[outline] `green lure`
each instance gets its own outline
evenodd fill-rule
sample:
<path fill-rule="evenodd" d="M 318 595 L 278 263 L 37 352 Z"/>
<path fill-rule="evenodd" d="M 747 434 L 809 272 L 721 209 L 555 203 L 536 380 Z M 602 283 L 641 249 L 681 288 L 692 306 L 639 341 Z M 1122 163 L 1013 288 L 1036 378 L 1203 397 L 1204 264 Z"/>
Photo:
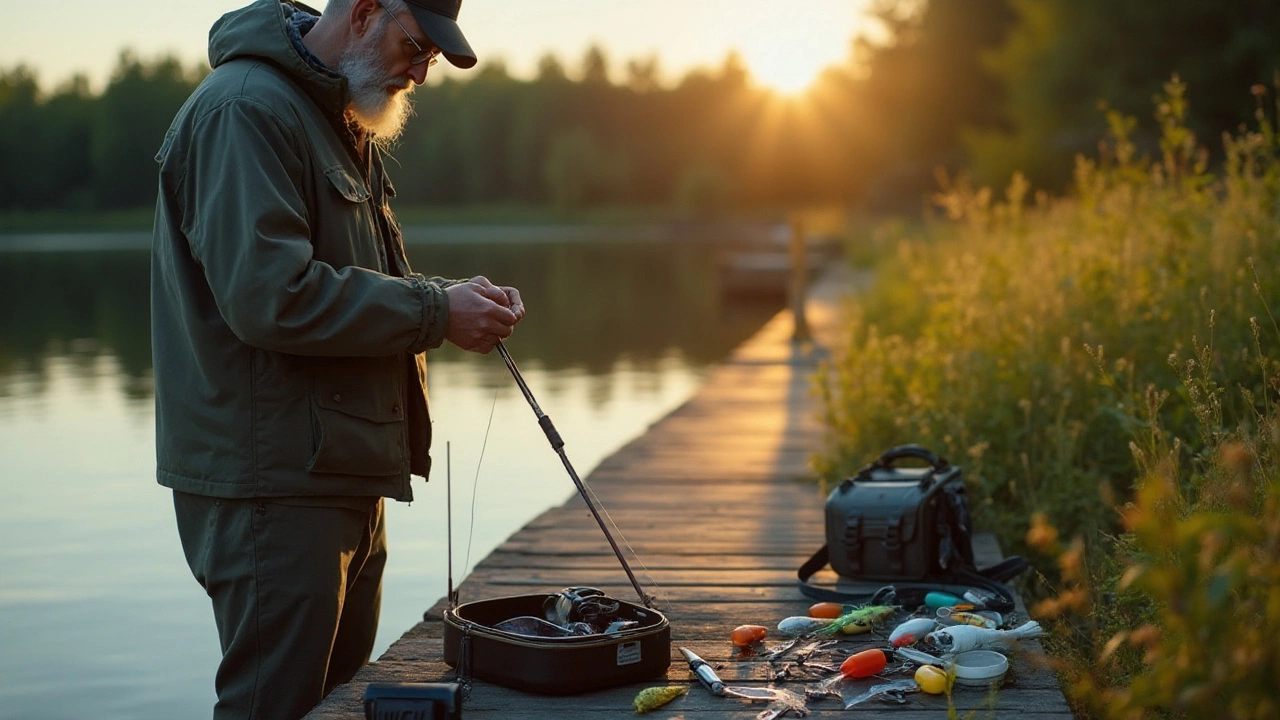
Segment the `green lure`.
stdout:
<path fill-rule="evenodd" d="M 670 686 L 666 687 L 650 687 L 639 692 L 633 702 L 636 714 L 647 713 L 664 705 L 687 692 L 687 688 L 682 686 Z"/>
<path fill-rule="evenodd" d="M 840 616 L 824 627 L 817 630 L 814 634 L 823 635 L 833 635 L 850 626 L 860 626 L 869 627 L 889 618 L 898 610 L 896 606 L 873 605 L 858 608 Z"/>

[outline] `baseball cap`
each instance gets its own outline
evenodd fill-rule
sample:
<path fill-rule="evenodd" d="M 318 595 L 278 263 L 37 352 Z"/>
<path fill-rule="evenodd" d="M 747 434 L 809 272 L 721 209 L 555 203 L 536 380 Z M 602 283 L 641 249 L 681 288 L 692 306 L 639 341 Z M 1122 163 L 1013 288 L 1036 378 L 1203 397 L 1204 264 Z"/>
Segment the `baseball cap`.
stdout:
<path fill-rule="evenodd" d="M 420 28 L 439 49 L 450 63 L 460 68 L 471 68 L 478 62 L 476 56 L 457 23 L 457 18 L 462 0 L 404 0 L 407 6 Z"/>

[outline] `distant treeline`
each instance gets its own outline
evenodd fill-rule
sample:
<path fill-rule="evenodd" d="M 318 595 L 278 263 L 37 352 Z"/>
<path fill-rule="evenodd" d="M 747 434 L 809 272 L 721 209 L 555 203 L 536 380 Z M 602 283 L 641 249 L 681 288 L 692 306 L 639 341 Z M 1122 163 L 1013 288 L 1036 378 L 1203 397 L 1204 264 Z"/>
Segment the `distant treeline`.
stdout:
<path fill-rule="evenodd" d="M 720 68 L 693 71 L 673 84 L 661 84 L 657 59 L 632 60 L 614 69 L 603 51 L 593 48 L 572 71 L 555 57 L 545 57 L 534 79 L 514 79 L 501 64 L 487 64 L 464 80 L 421 87 L 415 94 L 417 112 L 395 152 L 399 200 L 413 204 L 516 203 L 553 204 L 567 209 L 598 204 L 655 205 L 707 213 L 736 208 L 827 202 L 884 207 L 917 207 L 921 197 L 936 188 L 938 168 L 1001 186 L 1019 169 L 1038 187 L 1057 188 L 1069 181 L 1075 154 L 1092 151 L 1105 126 L 1104 107 L 1143 120 L 1135 136 L 1154 145 L 1159 132 L 1150 119 L 1150 100 L 1174 73 L 1189 87 L 1191 128 L 1203 134 L 1236 126 L 1256 109 L 1249 90 L 1271 85 L 1280 65 L 1280 4 L 1272 0 L 925 0 L 915 3 L 880 3 L 875 15 L 888 31 L 883 41 L 852 40 L 849 62 L 826 71 L 808 95 L 789 101 L 755 85 L 739 59 L 730 55 Z M 147 62 L 125 51 L 104 90 L 94 94 L 82 77 L 46 92 L 28 67 L 0 70 L 0 211 L 145 207 L 155 199 L 155 168 L 152 159 L 171 117 L 207 69 L 188 69 L 169 57 Z"/>

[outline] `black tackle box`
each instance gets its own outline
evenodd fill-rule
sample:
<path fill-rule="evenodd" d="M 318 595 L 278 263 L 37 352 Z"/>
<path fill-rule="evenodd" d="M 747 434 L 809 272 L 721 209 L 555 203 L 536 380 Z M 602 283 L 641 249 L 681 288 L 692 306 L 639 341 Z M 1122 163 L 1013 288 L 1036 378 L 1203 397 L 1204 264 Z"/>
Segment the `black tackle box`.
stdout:
<path fill-rule="evenodd" d="M 534 637 L 496 629 L 504 620 L 525 616 L 540 616 L 551 595 L 538 594 L 503 597 L 460 604 L 447 610 L 444 616 L 444 659 L 461 677 L 477 677 L 502 686 L 549 695 L 570 695 L 664 676 L 670 664 L 670 626 L 666 617 L 658 611 L 630 602 L 608 598 L 618 603 L 618 617 L 637 622 L 627 629 L 609 633 L 562 637 Z"/>

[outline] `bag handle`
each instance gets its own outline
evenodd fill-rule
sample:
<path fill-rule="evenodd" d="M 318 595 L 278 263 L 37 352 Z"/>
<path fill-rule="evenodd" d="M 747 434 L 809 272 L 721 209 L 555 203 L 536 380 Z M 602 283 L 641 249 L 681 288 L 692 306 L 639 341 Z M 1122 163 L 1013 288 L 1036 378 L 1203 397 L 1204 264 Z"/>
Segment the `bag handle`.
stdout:
<path fill-rule="evenodd" d="M 907 444 L 894 447 L 881 454 L 879 458 L 863 468 L 858 474 L 869 473 L 874 469 L 889 469 L 896 461 L 907 458 L 913 458 L 925 461 L 935 470 L 944 470 L 951 466 L 949 461 L 924 447 L 918 444 Z"/>
<path fill-rule="evenodd" d="M 875 470 L 887 470 L 892 468 L 896 461 L 907 458 L 913 458 L 925 461 L 929 464 L 931 469 L 920 479 L 919 484 L 922 489 L 927 489 L 932 482 L 936 473 L 951 467 L 949 461 L 918 444 L 907 444 L 894 447 L 881 454 L 879 458 L 859 469 L 853 477 L 844 479 L 841 486 L 846 489 L 854 481 L 874 481 L 873 474 Z"/>

